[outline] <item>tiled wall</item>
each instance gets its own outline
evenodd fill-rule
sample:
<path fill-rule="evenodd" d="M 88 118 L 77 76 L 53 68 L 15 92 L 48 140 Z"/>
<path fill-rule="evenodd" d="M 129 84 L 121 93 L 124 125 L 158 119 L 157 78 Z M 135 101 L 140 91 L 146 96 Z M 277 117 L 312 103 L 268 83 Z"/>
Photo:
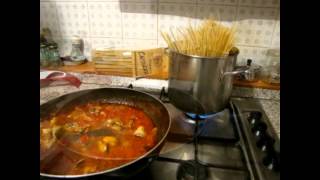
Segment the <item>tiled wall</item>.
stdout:
<path fill-rule="evenodd" d="M 240 50 L 240 54 L 238 60 L 238 64 L 243 64 L 247 58 L 251 58 L 260 65 L 266 65 L 265 56 L 267 49 L 275 47 L 280 47 L 280 15 L 279 0 L 40 0 L 40 23 L 41 27 L 48 27 L 53 31 L 54 39 L 58 42 L 62 56 L 69 53 L 71 45 L 70 38 L 74 35 L 79 35 L 84 39 L 85 47 L 85 53 L 88 57 L 92 48 L 100 47 L 139 48 L 146 48 L 164 46 L 164 42 L 160 34 L 160 30 L 166 30 L 170 27 L 183 27 L 189 23 L 198 22 L 203 18 L 213 15 L 216 17 L 219 15 L 220 20 L 227 24 L 233 21 L 239 21 L 238 32 L 238 39 L 237 46 Z"/>

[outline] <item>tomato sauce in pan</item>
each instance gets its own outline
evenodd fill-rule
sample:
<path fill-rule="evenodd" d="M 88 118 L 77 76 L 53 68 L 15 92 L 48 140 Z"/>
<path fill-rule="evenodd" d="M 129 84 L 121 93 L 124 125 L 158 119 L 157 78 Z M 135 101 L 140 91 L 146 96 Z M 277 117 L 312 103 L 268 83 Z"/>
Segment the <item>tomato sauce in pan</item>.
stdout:
<path fill-rule="evenodd" d="M 116 167 L 131 161 L 144 154 L 156 145 L 157 141 L 156 137 L 157 129 L 150 118 L 140 109 L 126 105 L 116 104 L 105 104 L 98 102 L 90 102 L 86 104 L 76 106 L 68 112 L 60 113 L 49 119 L 42 120 L 40 123 L 40 171 L 44 173 L 62 175 L 77 175 L 97 172 Z"/>

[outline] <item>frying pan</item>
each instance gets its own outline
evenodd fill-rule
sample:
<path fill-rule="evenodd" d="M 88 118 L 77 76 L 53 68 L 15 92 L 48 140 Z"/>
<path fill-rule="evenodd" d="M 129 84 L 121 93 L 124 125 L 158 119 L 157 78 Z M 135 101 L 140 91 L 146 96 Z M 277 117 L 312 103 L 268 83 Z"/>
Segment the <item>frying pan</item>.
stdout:
<path fill-rule="evenodd" d="M 136 107 L 144 111 L 144 113 L 150 117 L 157 128 L 158 129 L 156 137 L 157 139 L 157 143 L 154 147 L 144 154 L 131 161 L 114 168 L 92 173 L 77 175 L 68 175 L 50 174 L 40 171 L 40 176 L 58 178 L 78 178 L 98 175 L 105 174 L 112 174 L 123 171 L 135 165 L 140 163 L 146 159 L 152 159 L 158 155 L 168 133 L 171 125 L 171 120 L 168 112 L 164 105 L 161 101 L 154 97 L 146 93 L 130 89 L 124 88 L 102 88 L 98 89 L 94 89 L 86 90 L 79 91 L 64 95 L 52 100 L 45 103 L 40 106 L 40 121 L 57 113 L 62 113 L 67 111 L 77 105 L 84 104 L 90 101 L 98 101 L 108 103 L 114 103 L 127 105 L 131 106 Z"/>

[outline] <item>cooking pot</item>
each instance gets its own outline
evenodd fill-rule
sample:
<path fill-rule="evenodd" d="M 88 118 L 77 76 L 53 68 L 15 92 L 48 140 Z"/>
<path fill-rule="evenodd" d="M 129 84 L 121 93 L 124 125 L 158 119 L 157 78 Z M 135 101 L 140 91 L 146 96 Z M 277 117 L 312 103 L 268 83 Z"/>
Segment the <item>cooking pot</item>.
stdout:
<path fill-rule="evenodd" d="M 53 114 L 63 112 L 78 105 L 92 101 L 102 101 L 105 103 L 112 103 L 123 104 L 139 108 L 144 111 L 144 113 L 150 117 L 157 128 L 157 143 L 154 147 L 144 154 L 136 158 L 131 161 L 114 168 L 92 173 L 75 175 L 64 175 L 45 172 L 40 169 L 40 176 L 58 178 L 79 178 L 104 174 L 111 175 L 127 173 L 134 167 L 141 167 L 144 162 L 148 162 L 156 157 L 160 151 L 171 126 L 171 120 L 168 111 L 162 102 L 156 98 L 146 93 L 125 88 L 103 88 L 97 89 L 84 90 L 67 94 L 47 102 L 40 106 L 40 121 Z M 78 154 L 69 154 L 73 157 L 78 157 Z M 71 151 L 67 153 L 75 153 Z M 41 154 L 40 159 L 41 161 Z"/>
<path fill-rule="evenodd" d="M 248 69 L 249 68 L 247 73 L 243 73 L 239 75 L 238 79 L 245 81 L 251 82 L 255 82 L 259 80 L 259 76 L 261 72 L 262 67 L 259 65 L 253 64 L 251 59 L 248 59 L 247 62 Z"/>
<path fill-rule="evenodd" d="M 233 87 L 233 76 L 237 74 L 249 72 L 249 67 L 245 66 L 241 67 L 235 67 L 237 58 L 239 51 L 237 48 L 233 48 L 228 55 L 221 57 L 205 57 L 188 55 L 169 50 L 170 57 L 168 95 L 172 103 L 178 108 L 185 112 L 199 114 L 209 114 L 222 111 L 227 106 Z"/>

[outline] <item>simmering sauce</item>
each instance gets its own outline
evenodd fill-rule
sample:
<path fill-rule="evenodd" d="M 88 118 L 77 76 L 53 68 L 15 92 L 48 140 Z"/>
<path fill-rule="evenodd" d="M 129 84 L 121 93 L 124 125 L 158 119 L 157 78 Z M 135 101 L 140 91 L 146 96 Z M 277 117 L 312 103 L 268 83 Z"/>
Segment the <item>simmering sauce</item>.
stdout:
<path fill-rule="evenodd" d="M 89 102 L 89 103 L 76 106 L 67 112 L 60 113 L 47 119 L 43 119 L 40 123 L 40 171 L 44 173 L 62 175 L 77 175 L 97 172 L 116 167 L 131 161 L 144 154 L 156 145 L 157 141 L 156 137 L 157 129 L 150 118 L 140 109 L 126 105 L 116 104 L 109 104 L 97 102 Z"/>

